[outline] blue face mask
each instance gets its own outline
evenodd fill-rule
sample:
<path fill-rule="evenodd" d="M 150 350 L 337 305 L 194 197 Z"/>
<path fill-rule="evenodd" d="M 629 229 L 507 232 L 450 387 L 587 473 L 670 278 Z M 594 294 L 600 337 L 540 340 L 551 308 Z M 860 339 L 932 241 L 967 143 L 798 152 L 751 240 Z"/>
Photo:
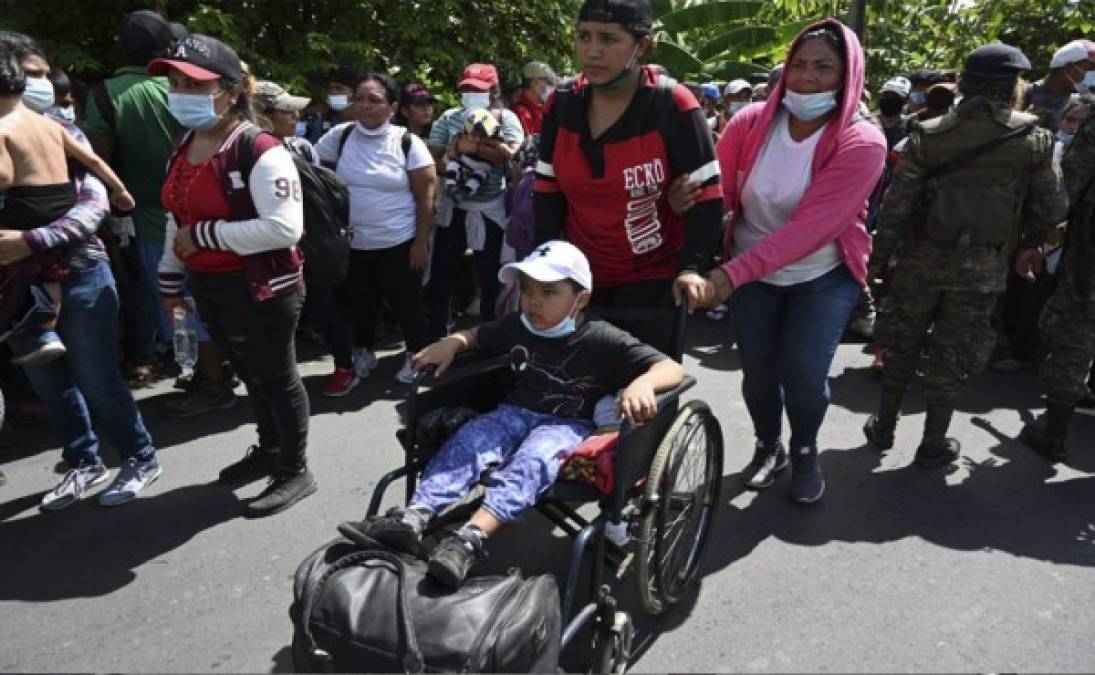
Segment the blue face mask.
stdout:
<path fill-rule="evenodd" d="M 525 328 L 534 335 L 544 338 L 554 339 L 567 337 L 575 332 L 577 328 L 575 314 L 575 309 L 577 305 L 577 300 L 568 315 L 558 324 L 548 329 L 543 330 L 535 328 L 531 322 L 522 311 L 520 319 Z"/>
<path fill-rule="evenodd" d="M 1064 148 L 1067 148 L 1073 139 L 1075 134 L 1066 133 L 1066 132 L 1059 130 L 1056 133 L 1057 140 L 1061 142 Z"/>
<path fill-rule="evenodd" d="M 168 93 L 168 107 L 173 116 L 185 127 L 197 131 L 209 129 L 217 125 L 221 119 L 221 115 L 215 113 L 214 100 L 218 95 Z"/>
<path fill-rule="evenodd" d="M 54 90 L 52 82 L 48 79 L 44 77 L 27 77 L 25 80 L 25 91 L 23 92 L 22 101 L 31 110 L 38 113 L 45 113 L 54 103 Z"/>
<path fill-rule="evenodd" d="M 74 107 L 70 106 L 64 107 L 56 106 L 52 106 L 47 113 L 46 115 L 69 124 L 75 123 L 76 119 L 76 115 Z"/>
<path fill-rule="evenodd" d="M 909 96 L 909 100 L 912 104 L 920 106 L 926 105 L 927 101 L 927 96 L 926 92 L 912 92 Z"/>
<path fill-rule="evenodd" d="M 295 126 L 295 135 L 298 137 L 304 137 L 307 132 L 307 124 L 304 122 L 297 122 Z"/>
<path fill-rule="evenodd" d="M 823 92 L 812 94 L 801 94 L 787 90 L 784 94 L 782 105 L 793 115 L 801 121 L 810 121 L 818 119 L 833 110 L 836 106 L 835 91 Z"/>

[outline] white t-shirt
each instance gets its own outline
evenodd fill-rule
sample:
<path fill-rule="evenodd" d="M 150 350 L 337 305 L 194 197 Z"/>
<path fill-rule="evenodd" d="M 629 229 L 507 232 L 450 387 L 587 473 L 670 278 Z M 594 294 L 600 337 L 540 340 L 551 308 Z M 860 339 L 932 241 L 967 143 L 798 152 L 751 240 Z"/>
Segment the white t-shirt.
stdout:
<path fill-rule="evenodd" d="M 432 165 L 434 161 L 424 141 L 414 134 L 410 134 L 410 148 L 405 158 L 401 145 L 406 128 L 392 124 L 388 125 L 386 133 L 369 136 L 358 123 L 343 123 L 331 129 L 320 138 L 315 147 L 321 161 L 331 162 L 338 158 L 336 173 L 347 182 L 350 198 L 350 219 L 353 230 L 352 249 L 373 250 L 391 248 L 414 238 L 416 227 L 416 206 L 407 172 Z M 349 124 L 355 125 L 339 158 L 338 149 L 342 134 Z"/>
<path fill-rule="evenodd" d="M 804 196 L 810 184 L 812 160 L 824 126 L 802 142 L 796 142 L 790 137 L 787 112 L 781 110 L 774 119 L 767 138 L 750 175 L 743 187 L 741 198 L 743 220 L 734 231 L 734 254 L 739 255 L 753 247 L 785 225 Z M 806 282 L 821 276 L 842 264 L 839 248 L 835 241 L 761 279 L 774 285 L 785 286 Z"/>

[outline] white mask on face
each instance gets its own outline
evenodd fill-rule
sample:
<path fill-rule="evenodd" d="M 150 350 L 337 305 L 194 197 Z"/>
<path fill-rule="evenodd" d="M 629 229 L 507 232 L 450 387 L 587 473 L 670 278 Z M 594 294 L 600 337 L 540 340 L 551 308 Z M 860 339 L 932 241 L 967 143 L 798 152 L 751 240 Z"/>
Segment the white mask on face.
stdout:
<path fill-rule="evenodd" d="M 1074 85 L 1078 93 L 1083 94 L 1089 93 L 1095 89 L 1095 70 L 1085 72 L 1083 79 L 1078 82 Z"/>
<path fill-rule="evenodd" d="M 73 106 L 62 107 L 60 106 L 53 106 L 48 110 L 47 115 L 55 118 L 70 124 L 76 122 L 76 113 Z"/>
<path fill-rule="evenodd" d="M 54 90 L 52 82 L 47 77 L 25 77 L 25 88 L 22 98 L 23 104 L 36 113 L 45 113 L 54 103 Z"/>
<path fill-rule="evenodd" d="M 738 112 L 743 109 L 751 103 L 748 101 L 734 101 L 729 104 L 729 111 L 733 114 Z"/>
<path fill-rule="evenodd" d="M 385 121 L 384 123 L 374 128 L 369 128 L 360 122 L 357 125 L 363 134 L 369 137 L 374 137 L 385 136 L 388 132 L 390 125 L 390 121 Z"/>
<path fill-rule="evenodd" d="M 479 109 L 488 109 L 491 101 L 489 93 L 483 92 L 467 92 L 461 94 L 461 102 L 464 109 L 469 111 Z"/>
<path fill-rule="evenodd" d="M 835 91 L 823 92 L 811 94 L 801 94 L 786 90 L 781 104 L 793 115 L 801 121 L 810 121 L 818 119 L 833 110 L 836 106 Z"/>
<path fill-rule="evenodd" d="M 328 107 L 337 112 L 340 112 L 346 109 L 349 105 L 349 96 L 342 94 L 328 95 Z"/>

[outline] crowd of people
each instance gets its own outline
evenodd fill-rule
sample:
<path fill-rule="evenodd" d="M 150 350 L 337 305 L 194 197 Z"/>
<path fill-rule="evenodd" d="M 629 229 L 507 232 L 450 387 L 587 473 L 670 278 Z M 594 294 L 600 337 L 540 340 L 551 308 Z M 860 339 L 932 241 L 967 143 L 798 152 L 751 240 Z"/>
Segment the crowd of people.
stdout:
<path fill-rule="evenodd" d="M 887 73 L 879 92 L 868 92 L 863 49 L 856 34 L 834 18 L 816 22 L 792 41 L 785 62 L 768 73 L 724 83 L 678 83 L 646 58 L 654 45 L 648 0 L 586 0 L 576 18 L 576 75 L 560 79 L 548 63 L 529 62 L 509 97 L 494 64 L 469 63 L 455 86 L 459 104 L 442 112 L 426 85 L 343 66 L 323 75 L 327 98 L 318 102 L 254 75 L 232 47 L 143 10 L 126 16 L 118 41 L 129 62 L 105 80 L 85 87 L 56 69 L 33 36 L 0 32 L 0 278 L 6 354 L 3 381 L 15 421 L 46 419 L 57 435 L 69 471 L 42 500 L 42 509 L 63 509 L 109 479 L 96 429 L 119 451 L 123 466 L 98 501 L 113 506 L 134 499 L 161 475 L 154 445 L 130 389 L 172 375 L 174 322 L 197 311 L 197 364 L 161 413 L 184 419 L 235 406 L 241 382 L 253 409 L 258 440 L 218 477 L 229 487 L 271 476 L 268 488 L 245 508 L 253 518 L 281 512 L 318 489 L 308 464 L 309 399 L 297 369 L 296 340 L 306 328 L 319 334 L 334 366 L 321 394 L 344 397 L 376 370 L 379 325 L 398 332 L 406 349 L 396 380 L 409 384 L 424 365 L 446 366 L 457 351 L 474 348 L 507 353 L 516 343 L 541 356 L 547 379 L 523 379 L 504 407 L 458 433 L 407 509 L 350 529 L 408 544 L 435 511 L 466 487 L 453 476 L 487 461 L 517 465 L 447 552 L 439 574 L 457 585 L 493 530 L 517 517 L 556 476 L 563 457 L 591 431 L 595 402 L 567 363 L 584 349 L 604 350 L 605 360 L 579 359 L 599 385 L 610 378 L 617 415 L 637 424 L 649 416 L 653 393 L 679 382 L 679 368 L 656 351 L 585 317 L 600 309 L 686 306 L 717 322 L 729 317 L 744 371 L 743 394 L 756 436 L 754 456 L 740 476 L 748 488 L 765 489 L 789 466 L 791 498 L 809 505 L 826 491 L 817 444 L 829 402 L 828 372 L 846 330 L 874 340 L 882 385 L 878 409 L 863 431 L 879 450 L 892 447 L 904 396 L 919 371 L 929 407 L 915 464 L 930 468 L 953 463 L 961 449 L 947 431 L 968 379 L 987 366 L 1014 371 L 1038 365 L 1048 413 L 1021 433 L 1025 443 L 1054 461 L 1065 460 L 1067 432 L 1075 410 L 1092 411 L 1095 298 L 1095 43 L 1077 39 L 1057 49 L 1045 78 L 1028 84 L 1031 65 L 1020 49 L 997 43 L 972 51 L 959 69 Z M 298 244 L 307 231 L 299 163 L 330 169 L 347 188 L 352 235 L 346 278 L 336 282 L 311 269 Z M 453 332 L 469 301 L 457 281 L 470 268 L 481 327 Z M 581 405 L 547 405 L 552 396 Z"/>

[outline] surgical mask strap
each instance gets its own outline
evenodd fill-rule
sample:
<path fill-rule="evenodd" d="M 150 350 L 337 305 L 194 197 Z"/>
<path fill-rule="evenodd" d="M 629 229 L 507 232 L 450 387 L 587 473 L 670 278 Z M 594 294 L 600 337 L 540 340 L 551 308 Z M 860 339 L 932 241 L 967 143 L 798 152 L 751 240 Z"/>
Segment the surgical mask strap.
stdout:
<path fill-rule="evenodd" d="M 623 71 L 611 81 L 603 84 L 596 84 L 590 83 L 591 88 L 600 91 L 612 91 L 621 88 L 625 83 L 628 77 L 634 73 L 638 55 L 639 45 L 637 43 Z"/>

